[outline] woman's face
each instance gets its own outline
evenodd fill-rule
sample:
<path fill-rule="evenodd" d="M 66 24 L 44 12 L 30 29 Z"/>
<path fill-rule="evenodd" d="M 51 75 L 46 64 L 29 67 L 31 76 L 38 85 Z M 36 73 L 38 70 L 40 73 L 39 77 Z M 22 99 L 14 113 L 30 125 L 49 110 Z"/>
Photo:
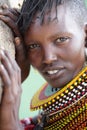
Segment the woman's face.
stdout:
<path fill-rule="evenodd" d="M 83 28 L 79 26 L 70 14 L 68 10 L 64 6 L 60 6 L 58 9 L 57 16 L 58 19 L 54 19 L 56 14 L 54 8 L 51 13 L 51 20 L 48 24 L 48 19 L 49 15 L 48 13 L 46 14 L 45 15 L 43 24 L 42 25 L 39 17 L 38 19 L 38 13 L 36 16 L 33 21 L 33 22 L 30 27 L 27 31 L 24 38 L 25 40 L 25 44 L 27 48 L 27 51 L 28 59 L 31 65 L 39 71 L 40 73 L 46 80 L 50 85 L 56 88 L 58 87 L 60 88 L 62 87 L 72 80 L 78 73 L 81 69 L 84 63 L 85 59 L 84 53 L 85 39 L 85 32 Z"/>

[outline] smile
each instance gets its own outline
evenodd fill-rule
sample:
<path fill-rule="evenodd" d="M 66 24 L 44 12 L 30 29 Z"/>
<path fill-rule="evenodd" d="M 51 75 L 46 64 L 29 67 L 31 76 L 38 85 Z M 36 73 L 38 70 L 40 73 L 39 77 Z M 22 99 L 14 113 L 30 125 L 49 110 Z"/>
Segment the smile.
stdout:
<path fill-rule="evenodd" d="M 51 68 L 47 70 L 44 71 L 44 76 L 48 79 L 54 79 L 52 80 L 57 79 L 62 76 L 63 73 L 64 75 L 65 69 L 64 67 L 60 67 L 62 68 L 51 69 Z"/>
<path fill-rule="evenodd" d="M 59 70 L 52 70 L 45 72 L 50 75 L 51 75 L 55 74 L 59 72 Z"/>

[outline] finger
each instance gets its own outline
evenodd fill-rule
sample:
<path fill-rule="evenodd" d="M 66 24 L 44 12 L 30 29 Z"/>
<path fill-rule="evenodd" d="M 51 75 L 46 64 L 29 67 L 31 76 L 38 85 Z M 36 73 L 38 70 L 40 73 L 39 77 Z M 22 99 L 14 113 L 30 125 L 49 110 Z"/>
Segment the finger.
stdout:
<path fill-rule="evenodd" d="M 13 70 L 12 65 L 8 58 L 5 54 L 4 51 L 1 50 L 0 53 L 0 58 L 1 62 L 8 73 L 9 76 L 11 77 L 13 74 Z"/>
<path fill-rule="evenodd" d="M 2 11 L 4 12 L 0 12 L 0 15 L 5 16 L 7 16 L 15 22 L 16 22 L 18 18 L 16 14 L 15 16 L 9 9 L 7 10 Z"/>
<path fill-rule="evenodd" d="M 16 8 L 9 8 L 9 9 L 13 14 L 17 16 L 20 15 L 20 10 Z"/>
<path fill-rule="evenodd" d="M 16 70 L 18 67 L 19 69 L 19 67 L 16 61 L 10 56 L 9 52 L 5 50 L 4 52 L 6 57 L 7 57 L 6 60 L 6 62 L 10 61 L 9 62 L 14 70 Z"/>
<path fill-rule="evenodd" d="M 1 104 L 7 104 L 12 102 L 13 101 L 12 97 L 13 97 L 11 92 L 11 88 L 12 86 L 11 81 L 9 77 L 8 73 L 4 65 L 2 64 L 0 64 L 0 76 L 2 80 L 3 84 L 3 91 L 2 100 Z"/>
<path fill-rule="evenodd" d="M 4 51 L 4 54 L 3 51 L 1 51 L 0 54 L 1 57 L 1 61 L 5 68 L 8 74 L 8 76 L 12 83 L 15 84 L 17 83 L 19 86 L 21 83 L 21 72 L 19 67 L 15 60 L 14 61 L 12 57 L 11 59 L 11 57 L 8 52 L 7 54 L 7 51 Z M 17 86 L 17 85 L 16 84 L 16 86 Z"/>
<path fill-rule="evenodd" d="M 11 65 L 15 72 L 15 77 L 16 75 L 15 79 L 17 76 L 18 80 L 17 78 L 19 84 L 21 84 L 21 71 L 17 63 L 10 55 L 6 50 L 5 53 L 5 54 L 11 64 Z"/>
<path fill-rule="evenodd" d="M 7 24 L 7 25 L 13 29 L 14 29 L 15 25 L 14 23 L 13 25 L 14 21 L 7 16 L 1 15 L 0 13 L 0 19 Z"/>
<path fill-rule="evenodd" d="M 6 4 L 4 4 L 2 5 L 1 6 L 2 9 L 7 9 L 8 7 L 8 5 Z"/>
<path fill-rule="evenodd" d="M 7 103 L 9 103 L 9 105 L 12 99 L 11 88 L 11 81 L 9 77 L 8 73 L 5 68 L 1 63 L 0 65 L 0 76 L 2 80 L 3 84 L 3 91 L 2 100 L 1 104 L 3 105 Z"/>
<path fill-rule="evenodd" d="M 16 61 L 16 60 L 13 59 L 7 51 L 4 52 L 6 56 L 7 57 L 9 62 L 10 62 L 13 69 L 18 72 L 20 71 L 20 69 Z"/>
<path fill-rule="evenodd" d="M 14 33 L 15 36 L 20 36 L 20 33 L 18 29 L 17 25 L 13 20 L 8 17 L 1 15 L 0 14 L 0 19 L 10 27 Z"/>
<path fill-rule="evenodd" d="M 1 63 L 0 65 L 0 76 L 4 84 L 4 86 L 9 87 L 11 84 L 8 74 L 8 73 L 5 68 Z"/>

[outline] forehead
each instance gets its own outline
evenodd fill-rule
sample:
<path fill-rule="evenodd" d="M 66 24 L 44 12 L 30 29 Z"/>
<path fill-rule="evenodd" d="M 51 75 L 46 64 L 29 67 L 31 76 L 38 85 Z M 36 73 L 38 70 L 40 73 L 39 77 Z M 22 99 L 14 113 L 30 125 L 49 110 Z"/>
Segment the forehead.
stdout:
<path fill-rule="evenodd" d="M 67 5 L 64 4 L 62 5 L 57 6 L 57 10 L 54 5 L 52 9 L 50 13 L 47 9 L 45 12 L 44 16 L 43 23 L 41 23 L 41 17 L 40 12 L 37 12 L 32 21 L 31 25 L 30 25 L 28 30 L 38 29 L 38 25 L 40 27 L 41 25 L 41 28 L 44 24 L 45 25 L 49 26 L 51 23 L 54 27 L 56 24 L 60 24 L 58 25 L 62 26 L 66 23 L 70 24 L 71 25 L 73 23 L 75 23 L 74 17 L 73 19 L 71 12 L 70 14 L 70 10 L 65 6 Z M 50 18 L 50 22 L 49 20 Z"/>
<path fill-rule="evenodd" d="M 74 29 L 74 31 L 76 30 L 76 26 L 80 27 L 78 25 L 73 18 L 71 14 L 69 9 L 64 5 L 59 5 L 56 11 L 55 7 L 54 9 L 54 5 L 51 11 L 51 13 L 46 10 L 44 17 L 44 20 L 42 24 L 41 23 L 41 17 L 39 12 L 37 13 L 36 13 L 35 17 L 34 17 L 31 25 L 28 30 L 28 33 L 31 35 L 37 34 L 37 33 L 39 29 L 41 33 L 45 33 L 46 30 L 48 30 L 48 32 L 52 31 L 52 33 L 56 31 L 59 32 L 66 32 L 66 30 L 69 31 Z M 49 17 L 49 15 L 51 19 L 49 20 L 51 21 L 48 21 Z"/>
<path fill-rule="evenodd" d="M 56 21 L 57 23 L 58 19 L 59 19 L 63 18 L 66 13 L 66 6 L 64 5 L 60 5 L 56 7 L 54 5 L 50 11 L 47 9 L 43 12 L 45 13 L 37 12 L 36 11 L 36 15 L 35 13 L 33 20 L 32 18 L 31 26 L 36 24 L 37 22 L 41 24 L 41 25 L 44 24 L 49 24 L 51 22 Z"/>

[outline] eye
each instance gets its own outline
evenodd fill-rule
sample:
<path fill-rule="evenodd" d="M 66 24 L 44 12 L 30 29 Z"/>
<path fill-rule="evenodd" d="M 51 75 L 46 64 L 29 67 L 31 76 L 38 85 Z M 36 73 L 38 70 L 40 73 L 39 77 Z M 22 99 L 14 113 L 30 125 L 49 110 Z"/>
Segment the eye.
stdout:
<path fill-rule="evenodd" d="M 58 43 L 62 43 L 69 42 L 70 38 L 71 37 L 60 37 L 56 39 L 55 42 Z"/>
<path fill-rule="evenodd" d="M 27 50 L 31 50 L 35 49 L 40 48 L 40 45 L 36 43 L 32 43 L 34 44 L 31 44 L 27 46 Z"/>

